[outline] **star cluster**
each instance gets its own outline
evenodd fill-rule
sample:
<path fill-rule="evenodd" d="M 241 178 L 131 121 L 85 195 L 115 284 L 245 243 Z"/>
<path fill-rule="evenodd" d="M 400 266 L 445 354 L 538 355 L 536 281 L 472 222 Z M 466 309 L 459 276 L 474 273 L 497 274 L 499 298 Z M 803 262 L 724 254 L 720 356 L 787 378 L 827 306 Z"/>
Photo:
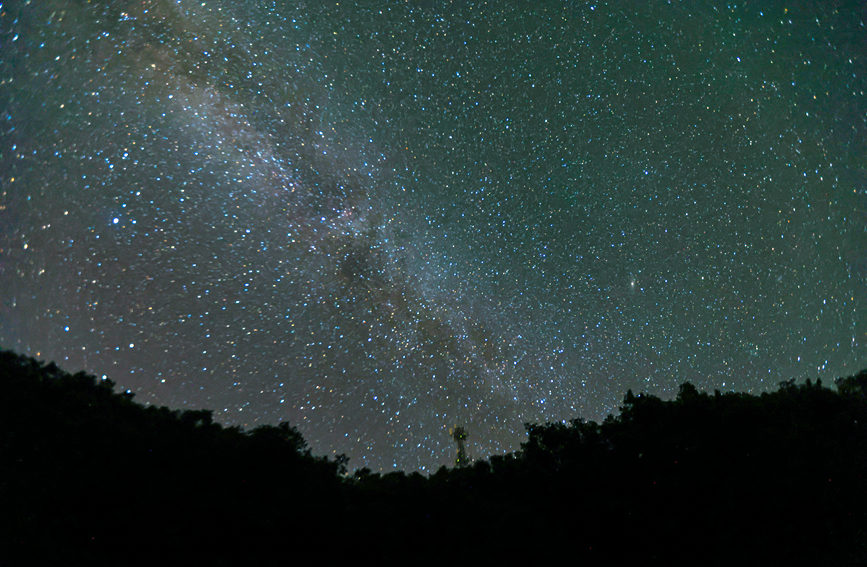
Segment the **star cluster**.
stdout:
<path fill-rule="evenodd" d="M 212 409 L 222 422 L 250 427 L 289 420 L 320 454 L 347 453 L 351 467 L 431 471 L 455 457 L 448 428 L 463 424 L 471 457 L 517 449 L 526 422 L 605 418 L 629 388 L 668 397 L 687 379 L 703 389 L 762 391 L 787 378 L 831 378 L 856 372 L 867 360 L 864 322 L 867 270 L 867 110 L 865 103 L 865 15 L 858 2 L 787 4 L 540 2 L 383 2 L 379 3 L 155 0 L 81 2 L 13 0 L 0 6 L 0 345 L 112 379 L 146 403 Z"/>

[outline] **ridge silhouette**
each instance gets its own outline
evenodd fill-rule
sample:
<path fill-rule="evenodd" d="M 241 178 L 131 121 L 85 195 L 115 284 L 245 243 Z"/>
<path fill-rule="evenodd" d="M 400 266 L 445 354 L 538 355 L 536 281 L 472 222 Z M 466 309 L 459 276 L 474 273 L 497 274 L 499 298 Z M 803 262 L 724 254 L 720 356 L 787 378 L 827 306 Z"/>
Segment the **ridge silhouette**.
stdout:
<path fill-rule="evenodd" d="M 527 424 L 527 439 L 519 452 L 491 457 L 460 468 L 443 468 L 429 477 L 398 472 L 381 475 L 364 468 L 347 475 L 347 458 L 313 456 L 301 434 L 287 423 L 245 431 L 215 423 L 210 410 L 182 411 L 139 405 L 130 394 L 115 393 L 113 383 L 81 372 L 75 374 L 6 350 L 0 353 L 0 565 L 150 565 L 159 564 L 260 565 L 410 562 L 423 564 L 526 561 L 539 564 L 567 559 L 576 564 L 689 564 L 846 565 L 867 563 L 867 371 L 837 380 L 835 392 L 820 383 L 784 381 L 778 390 L 756 396 L 742 393 L 702 393 L 686 382 L 673 401 L 627 392 L 619 414 L 599 423 L 576 419 L 565 423 Z"/>

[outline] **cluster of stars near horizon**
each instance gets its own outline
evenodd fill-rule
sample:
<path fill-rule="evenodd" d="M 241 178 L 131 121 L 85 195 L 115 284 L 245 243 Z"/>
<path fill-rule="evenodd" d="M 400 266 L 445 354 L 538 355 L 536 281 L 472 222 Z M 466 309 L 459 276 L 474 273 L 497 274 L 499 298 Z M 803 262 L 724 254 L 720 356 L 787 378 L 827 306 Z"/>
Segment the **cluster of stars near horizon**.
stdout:
<path fill-rule="evenodd" d="M 858 2 L 812 7 L 666 3 L 626 8 L 617 3 L 542 2 L 520 10 L 507 3 L 385 2 L 376 8 L 349 4 L 152 0 L 79 3 L 20 0 L 0 3 L 0 305 L 0 346 L 110 378 L 145 403 L 212 410 L 223 423 L 252 427 L 287 420 L 299 428 L 317 454 L 347 453 L 351 467 L 431 471 L 455 458 L 449 427 L 464 425 L 470 457 L 518 450 L 526 422 L 603 418 L 616 410 L 627 388 L 670 397 L 684 380 L 706 390 L 764 392 L 784 380 L 851 375 L 867 364 L 864 317 L 867 294 L 867 106 L 865 102 L 865 23 Z"/>

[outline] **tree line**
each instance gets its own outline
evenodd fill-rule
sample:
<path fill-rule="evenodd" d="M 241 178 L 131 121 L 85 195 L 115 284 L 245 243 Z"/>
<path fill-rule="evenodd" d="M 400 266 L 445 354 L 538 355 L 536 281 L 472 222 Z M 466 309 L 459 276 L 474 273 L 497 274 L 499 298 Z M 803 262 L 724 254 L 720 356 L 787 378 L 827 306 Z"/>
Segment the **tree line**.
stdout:
<path fill-rule="evenodd" d="M 592 565 L 635 564 L 867 564 L 867 371 L 837 380 L 833 390 L 820 383 L 784 381 L 774 393 L 703 393 L 687 382 L 672 401 L 628 391 L 618 414 L 598 423 L 576 419 L 568 422 L 526 425 L 527 437 L 520 450 L 427 475 L 399 472 L 381 474 L 365 469 L 348 474 L 346 457 L 329 458 L 313 455 L 301 434 L 287 423 L 248 430 L 216 424 L 210 411 L 180 411 L 138 404 L 131 394 L 115 392 L 114 383 L 81 372 L 74 374 L 9 351 L 0 351 L 0 565 L 58 564 L 121 565 L 171 564 L 254 565 L 377 563 L 563 562 Z"/>

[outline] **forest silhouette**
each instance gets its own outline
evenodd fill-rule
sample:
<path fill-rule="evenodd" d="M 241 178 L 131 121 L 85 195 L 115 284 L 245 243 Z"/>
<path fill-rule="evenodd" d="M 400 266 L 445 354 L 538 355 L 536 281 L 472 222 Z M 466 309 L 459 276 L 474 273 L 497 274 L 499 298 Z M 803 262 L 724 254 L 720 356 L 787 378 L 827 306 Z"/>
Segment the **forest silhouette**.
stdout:
<path fill-rule="evenodd" d="M 382 475 L 365 469 L 347 473 L 347 459 L 314 456 L 299 431 L 285 423 L 248 430 L 216 424 L 210 411 L 180 411 L 138 404 L 131 394 L 115 392 L 113 383 L 81 372 L 74 374 L 7 350 L 0 355 L 0 565 L 144 565 L 439 564 L 500 563 L 600 565 L 636 564 L 747 565 L 867 565 L 867 371 L 837 380 L 832 390 L 821 383 L 784 381 L 776 391 L 754 396 L 742 393 L 703 393 L 687 382 L 673 401 L 627 392 L 619 414 L 599 423 L 583 421 L 527 425 L 527 438 L 519 451 L 436 472 L 430 476 L 397 472 Z"/>

